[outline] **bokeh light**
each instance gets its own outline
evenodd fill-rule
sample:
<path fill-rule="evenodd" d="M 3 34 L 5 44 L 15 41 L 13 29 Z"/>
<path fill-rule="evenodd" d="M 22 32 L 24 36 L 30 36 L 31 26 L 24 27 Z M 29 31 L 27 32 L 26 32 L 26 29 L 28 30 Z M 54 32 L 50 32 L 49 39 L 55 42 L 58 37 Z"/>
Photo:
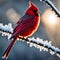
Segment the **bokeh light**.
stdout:
<path fill-rule="evenodd" d="M 60 47 L 60 19 L 58 20 L 57 21 L 57 22 L 53 24 L 54 23 L 47 23 L 51 20 L 51 18 L 49 18 L 46 20 L 45 21 L 44 14 L 45 12 L 48 11 L 48 10 L 46 10 L 46 9 L 51 8 L 45 4 L 46 3 L 40 2 L 40 0 L 30 0 L 31 1 L 38 6 L 39 9 L 43 18 L 44 19 L 40 20 L 44 22 L 44 27 L 42 23 L 40 23 L 39 29 L 37 31 L 33 36 L 35 37 L 39 37 L 45 40 L 47 39 L 48 40 L 55 41 L 51 43 L 55 45 L 54 46 Z M 13 27 L 14 27 L 16 23 L 19 19 L 20 17 L 24 15 L 24 11 L 25 11 L 29 4 L 28 5 L 29 0 L 4 0 L 0 0 L 0 23 L 3 23 L 4 25 L 10 23 L 10 21 L 13 25 Z M 17 41 L 17 42 L 14 46 L 10 54 L 8 59 L 6 60 L 19 60 L 17 59 L 22 60 L 60 60 L 60 58 L 59 58 L 54 55 L 50 55 L 49 52 L 42 52 L 44 51 L 41 52 L 35 48 L 34 47 L 30 48 L 28 44 L 25 43 L 27 42 L 23 42 Z M 2 37 L 1 33 L 0 35 L 0 60 L 4 60 L 2 59 L 2 55 L 6 48 L 10 42 L 11 41 L 8 41 L 7 37 Z M 56 9 L 57 7 L 59 11 L 60 9 L 60 0 L 51 0 L 56 7 Z M 51 13 L 49 14 L 53 14 L 55 16 L 57 15 L 51 10 L 49 9 L 49 10 L 50 11 L 54 13 Z M 47 15 L 49 12 L 47 12 L 46 16 Z M 50 17 L 50 15 L 47 16 Z M 54 18 L 58 19 L 56 17 Z M 55 21 L 56 20 L 52 19 L 53 20 Z M 48 22 L 46 21 L 48 20 Z M 59 20 L 59 24 L 58 22 Z M 46 31 L 45 29 L 46 27 Z"/>
<path fill-rule="evenodd" d="M 6 13 L 7 17 L 10 21 L 14 23 L 15 22 L 16 24 L 17 21 L 17 19 L 18 21 L 20 17 L 20 13 L 19 15 L 13 8 L 11 8 L 7 10 Z"/>
<path fill-rule="evenodd" d="M 48 9 L 47 9 L 44 13 L 42 17 L 43 23 L 44 21 L 47 25 L 54 26 L 56 25 L 58 21 L 57 20 L 57 16 L 56 15 L 52 10 Z"/>
<path fill-rule="evenodd" d="M 60 17 L 59 19 L 55 13 L 53 13 L 55 12 L 50 9 L 47 9 L 42 15 L 42 21 L 44 25 L 47 35 L 49 39 L 50 40 L 51 40 L 53 45 L 58 47 L 59 45 L 60 47 L 60 30 L 59 32 L 60 28 Z"/>

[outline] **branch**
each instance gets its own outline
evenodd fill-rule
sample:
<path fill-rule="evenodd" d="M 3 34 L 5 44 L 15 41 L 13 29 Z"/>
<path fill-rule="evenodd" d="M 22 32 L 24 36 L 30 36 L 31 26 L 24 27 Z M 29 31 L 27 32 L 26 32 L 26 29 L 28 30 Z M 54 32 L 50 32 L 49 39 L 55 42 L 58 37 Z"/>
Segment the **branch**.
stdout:
<path fill-rule="evenodd" d="M 41 39 L 38 37 L 36 39 L 34 37 L 30 38 L 26 38 L 28 39 L 24 38 L 19 39 L 22 41 L 26 41 L 28 45 L 29 44 L 31 48 L 33 46 L 41 51 L 49 51 L 51 55 L 52 55 L 56 54 L 60 59 L 60 49 L 56 47 L 52 46 L 51 41 L 49 41 Z M 12 24 L 10 22 L 8 25 L 4 25 L 0 23 L 0 34 L 1 32 L 3 36 L 6 36 L 11 37 L 12 31 L 13 31 Z"/>
<path fill-rule="evenodd" d="M 3 36 L 8 36 L 8 40 L 10 38 L 13 31 L 12 24 L 10 23 L 7 25 L 3 25 L 1 22 L 0 25 L 0 32 L 2 35 Z"/>
<path fill-rule="evenodd" d="M 39 0 L 43 2 L 44 2 L 49 5 L 52 9 L 57 15 L 59 17 L 60 17 L 60 13 L 53 3 L 49 0 Z"/>

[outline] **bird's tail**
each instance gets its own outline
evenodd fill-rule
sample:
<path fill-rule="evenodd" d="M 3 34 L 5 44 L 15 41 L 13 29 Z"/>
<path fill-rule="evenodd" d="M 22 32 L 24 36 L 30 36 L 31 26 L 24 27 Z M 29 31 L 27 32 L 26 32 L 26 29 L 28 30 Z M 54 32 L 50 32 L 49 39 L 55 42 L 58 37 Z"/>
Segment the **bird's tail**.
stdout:
<path fill-rule="evenodd" d="M 5 51 L 2 56 L 2 58 L 6 58 L 7 59 L 10 52 L 16 40 L 16 38 L 14 38 Z"/>

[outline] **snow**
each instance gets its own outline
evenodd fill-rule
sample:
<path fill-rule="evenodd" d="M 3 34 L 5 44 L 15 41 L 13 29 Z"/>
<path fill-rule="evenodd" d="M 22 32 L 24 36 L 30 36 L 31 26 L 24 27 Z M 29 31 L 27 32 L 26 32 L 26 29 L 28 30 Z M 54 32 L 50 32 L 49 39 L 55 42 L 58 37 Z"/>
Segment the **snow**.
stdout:
<path fill-rule="evenodd" d="M 56 47 L 52 46 L 51 41 L 40 39 L 38 36 L 36 39 L 34 37 L 28 38 L 28 40 L 24 39 L 22 40 L 21 38 L 20 41 L 26 41 L 28 45 L 29 43 L 30 47 L 34 46 L 36 48 L 40 50 L 38 51 L 47 51 L 45 52 L 50 51 L 51 56 L 52 55 L 56 54 L 56 57 L 57 55 L 60 59 L 60 49 Z M 9 38 L 10 38 L 13 31 L 12 24 L 10 23 L 7 25 L 3 25 L 1 22 L 0 24 L 0 32 L 2 35 L 3 36 L 7 36 L 9 40 Z M 19 40 L 19 39 L 18 38 L 18 40 Z"/>
<path fill-rule="evenodd" d="M 60 17 L 60 13 L 53 3 L 49 0 L 39 0 L 46 3 L 44 4 L 46 4 L 51 7 L 54 12 L 59 16 L 57 17 Z"/>
<path fill-rule="evenodd" d="M 0 30 L 7 31 L 7 32 L 11 32 L 11 34 L 13 30 L 12 25 L 10 22 L 8 25 L 3 25 L 1 22 L 0 24 Z"/>
<path fill-rule="evenodd" d="M 3 25 L 1 22 L 0 24 L 0 33 L 2 33 L 2 36 L 8 36 L 8 40 L 11 36 L 12 31 L 13 32 L 12 24 L 10 23 L 7 25 Z"/>
<path fill-rule="evenodd" d="M 33 41 L 37 43 L 38 44 L 33 43 L 29 43 L 31 48 L 33 46 L 41 51 L 47 51 L 45 52 L 50 51 L 51 56 L 52 55 L 56 54 L 59 58 L 60 57 L 60 53 L 56 53 L 59 52 L 60 52 L 60 49 L 56 47 L 52 46 L 51 41 L 45 40 L 38 38 L 35 39 L 34 37 L 30 38 L 29 37 L 29 41 Z M 43 46 L 41 46 L 42 43 Z M 48 47 L 45 47 L 46 46 Z"/>

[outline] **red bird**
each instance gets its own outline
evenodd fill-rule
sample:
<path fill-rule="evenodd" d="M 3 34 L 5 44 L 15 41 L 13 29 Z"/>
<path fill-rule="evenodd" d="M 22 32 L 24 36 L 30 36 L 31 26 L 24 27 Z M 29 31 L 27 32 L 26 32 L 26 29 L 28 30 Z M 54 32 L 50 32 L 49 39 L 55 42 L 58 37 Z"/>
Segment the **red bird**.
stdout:
<path fill-rule="evenodd" d="M 16 41 L 18 37 L 19 39 L 19 37 L 22 38 L 29 37 L 33 35 L 36 31 L 38 28 L 40 21 L 40 16 L 39 10 L 36 5 L 35 7 L 35 3 L 34 5 L 30 0 L 29 2 L 29 6 L 25 13 L 23 17 L 21 17 L 19 21 L 17 23 L 13 31 L 11 39 L 12 39 L 12 42 L 11 42 L 6 50 L 3 55 L 2 58 L 7 58 L 11 49 Z"/>

